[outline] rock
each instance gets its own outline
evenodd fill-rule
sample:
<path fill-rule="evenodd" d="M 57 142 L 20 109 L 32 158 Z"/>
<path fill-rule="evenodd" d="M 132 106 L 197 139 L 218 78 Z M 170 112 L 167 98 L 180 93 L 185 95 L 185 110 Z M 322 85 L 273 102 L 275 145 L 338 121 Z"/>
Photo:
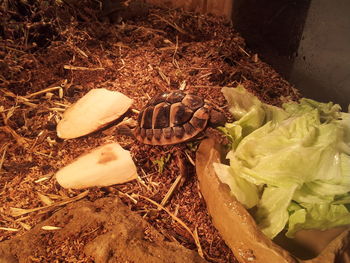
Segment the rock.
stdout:
<path fill-rule="evenodd" d="M 9 262 L 28 262 L 28 258 L 40 259 L 40 262 L 66 262 L 69 258 L 69 262 L 93 262 L 100 263 L 125 262 L 144 262 L 161 263 L 165 262 L 184 263 L 188 262 L 195 263 L 205 263 L 206 261 L 199 256 L 197 252 L 187 249 L 176 243 L 165 241 L 164 237 L 138 215 L 132 212 L 117 198 L 102 198 L 92 202 L 84 200 L 73 203 L 55 213 L 48 219 L 39 224 L 22 236 L 0 243 L 0 262 L 7 262 L 6 259 L 13 259 Z M 50 231 L 46 231 L 41 228 L 48 225 L 61 227 L 61 229 Z"/>
<path fill-rule="evenodd" d="M 133 102 L 133 100 L 129 98 L 122 93 L 101 88 L 102 89 L 92 89 L 64 112 L 62 120 L 60 120 L 56 128 L 58 137 L 65 139 L 70 139 L 83 136 L 93 132 L 103 127 L 122 116 L 130 107 Z"/>
<path fill-rule="evenodd" d="M 137 172 L 136 167 L 132 159 L 129 151 L 125 150 L 117 143 L 111 143 L 97 148 L 86 154 L 78 158 L 70 164 L 59 170 L 56 174 L 57 181 L 62 187 L 67 188 L 79 189 L 84 188 L 98 186 L 106 186 L 128 182 L 137 178 Z"/>

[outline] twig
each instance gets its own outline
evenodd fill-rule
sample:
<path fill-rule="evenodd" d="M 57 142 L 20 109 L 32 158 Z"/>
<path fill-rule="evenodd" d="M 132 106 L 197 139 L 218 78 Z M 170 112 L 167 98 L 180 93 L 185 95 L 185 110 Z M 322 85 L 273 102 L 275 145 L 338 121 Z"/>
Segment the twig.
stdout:
<path fill-rule="evenodd" d="M 249 57 L 252 56 L 240 46 L 238 46 L 239 49 Z"/>
<path fill-rule="evenodd" d="M 171 26 L 178 31 L 183 34 L 188 35 L 188 33 L 183 29 L 174 23 L 171 22 L 160 16 L 156 14 L 151 14 L 154 16 L 158 18 L 164 22 Z"/>
<path fill-rule="evenodd" d="M 179 164 L 179 173 L 180 173 L 175 180 L 164 197 L 161 203 L 162 206 L 164 206 L 168 201 L 177 189 L 183 185 L 186 180 L 187 173 L 185 161 L 184 157 L 182 154 L 178 153 L 176 156 L 176 158 Z"/>
<path fill-rule="evenodd" d="M 10 208 L 11 214 L 11 215 L 15 217 L 38 211 L 46 209 L 51 209 L 58 206 L 62 206 L 67 204 L 81 199 L 85 197 L 89 192 L 89 190 L 86 190 L 86 191 L 68 200 L 64 200 L 51 204 L 53 205 L 48 205 L 31 209 L 12 208 Z"/>
<path fill-rule="evenodd" d="M 1 171 L 3 163 L 4 163 L 5 158 L 8 146 L 8 144 L 6 144 L 3 149 L 2 158 L 1 156 L 0 165 L 0 171 Z"/>
<path fill-rule="evenodd" d="M 183 80 L 180 85 L 179 90 L 185 90 L 186 88 L 186 84 L 187 86 L 186 80 Z"/>
<path fill-rule="evenodd" d="M 27 141 L 31 141 L 30 140 L 23 137 L 22 137 L 15 132 L 11 127 L 7 126 L 2 126 L 4 127 L 0 127 L 0 131 L 1 130 L 6 133 L 11 134 L 15 139 L 19 145 L 27 147 L 28 146 L 29 146 Z"/>
<path fill-rule="evenodd" d="M 126 193 L 119 191 L 118 190 L 118 194 L 120 194 L 120 195 L 128 197 L 135 205 L 136 203 L 137 205 L 138 201 L 127 193 Z"/>
<path fill-rule="evenodd" d="M 51 152 L 49 156 L 49 154 L 47 154 L 37 151 L 33 151 L 33 154 L 39 155 L 47 157 L 47 158 L 56 159 L 56 157 L 52 156 L 51 157 Z"/>
<path fill-rule="evenodd" d="M 4 227 L 0 227 L 0 230 L 8 231 L 15 232 L 19 231 L 19 229 L 11 228 Z"/>
<path fill-rule="evenodd" d="M 17 95 L 12 92 L 5 89 L 0 89 L 0 90 L 4 95 L 5 93 L 5 96 L 11 97 L 16 99 L 20 102 L 28 102 L 29 104 L 29 100 L 26 98 L 22 96 Z"/>
<path fill-rule="evenodd" d="M 54 108 L 47 108 L 51 111 L 65 112 L 67 110 L 65 109 L 60 108 L 56 107 L 52 107 Z"/>
<path fill-rule="evenodd" d="M 194 161 L 188 153 L 189 152 L 185 151 L 186 156 L 191 164 L 194 166 L 196 166 Z"/>
<path fill-rule="evenodd" d="M 75 70 L 82 70 L 91 71 L 104 70 L 106 69 L 102 67 L 98 67 L 92 68 L 82 67 L 70 65 L 64 65 L 64 69 Z"/>
<path fill-rule="evenodd" d="M 25 54 L 27 53 L 23 51 L 18 49 L 14 48 L 4 45 L 5 46 L 0 45 L 0 48 L 5 48 L 12 51 L 19 52 L 20 53 Z"/>
<path fill-rule="evenodd" d="M 139 110 L 132 108 L 131 111 L 136 114 L 139 114 L 141 112 Z"/>
<path fill-rule="evenodd" d="M 209 72 L 209 73 L 204 74 L 198 77 L 198 79 L 201 79 L 209 76 L 213 74 L 213 72 Z"/>
<path fill-rule="evenodd" d="M 135 31 L 142 30 L 147 31 L 145 32 L 150 32 L 154 34 L 155 33 L 159 33 L 164 35 L 168 34 L 165 31 L 157 29 L 150 28 L 141 26 L 136 26 L 128 25 L 128 27 L 136 27 Z"/>
<path fill-rule="evenodd" d="M 136 178 L 138 183 L 139 183 L 143 186 L 149 191 L 153 191 L 152 190 L 140 176 L 139 176 Z"/>
<path fill-rule="evenodd" d="M 88 58 L 88 56 L 84 51 L 79 48 L 75 46 L 75 47 L 80 54 L 86 58 Z"/>
<path fill-rule="evenodd" d="M 172 62 L 175 67 L 179 69 L 179 66 L 177 60 L 175 58 L 178 48 L 178 36 L 176 36 L 176 42 L 175 49 L 173 55 Z"/>
<path fill-rule="evenodd" d="M 168 77 L 164 74 L 160 68 L 157 68 L 159 74 L 162 79 L 166 82 L 169 87 L 170 85 L 170 81 Z"/>
<path fill-rule="evenodd" d="M 171 186 L 161 202 L 161 205 L 164 206 L 165 206 L 167 202 L 168 202 L 170 198 L 173 194 L 174 192 L 178 187 L 183 178 L 183 175 L 180 174 L 179 177 L 178 175 L 174 182 Z M 160 208 L 157 209 L 160 210 Z"/>
<path fill-rule="evenodd" d="M 54 86 L 56 87 L 47 88 L 37 92 L 30 94 L 25 96 L 26 99 L 27 97 L 27 99 L 41 94 L 49 92 L 55 90 L 62 89 L 62 87 L 60 86 Z"/>

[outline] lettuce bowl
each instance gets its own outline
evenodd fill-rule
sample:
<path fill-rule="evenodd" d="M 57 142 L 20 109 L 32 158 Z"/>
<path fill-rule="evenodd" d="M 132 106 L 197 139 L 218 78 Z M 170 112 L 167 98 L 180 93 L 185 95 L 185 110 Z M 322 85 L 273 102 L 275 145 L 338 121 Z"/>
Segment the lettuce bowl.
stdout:
<path fill-rule="evenodd" d="M 202 141 L 197 152 L 196 161 L 196 172 L 198 177 L 200 189 L 206 203 L 208 212 L 212 219 L 213 223 L 228 246 L 233 252 L 238 261 L 242 263 L 246 263 L 250 262 L 257 263 L 294 263 L 298 262 L 313 263 L 328 263 L 335 262 L 350 263 L 350 227 L 337 227 L 323 231 L 317 230 L 300 230 L 295 233 L 294 238 L 287 238 L 282 232 L 272 239 L 269 239 L 259 228 L 254 219 L 242 203 L 237 200 L 230 192 L 228 185 L 221 182 L 215 172 L 214 163 L 225 162 L 226 152 L 223 147 L 212 139 L 207 139 Z"/>

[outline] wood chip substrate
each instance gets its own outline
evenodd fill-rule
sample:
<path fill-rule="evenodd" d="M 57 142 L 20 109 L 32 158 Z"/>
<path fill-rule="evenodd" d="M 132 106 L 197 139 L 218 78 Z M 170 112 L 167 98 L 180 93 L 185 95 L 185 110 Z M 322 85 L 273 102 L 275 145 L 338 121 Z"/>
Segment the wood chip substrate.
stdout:
<path fill-rule="evenodd" d="M 0 244 L 5 241 L 19 238 L 66 207 L 82 200 L 89 202 L 117 197 L 132 211 L 142 217 L 168 241 L 177 243 L 188 249 L 196 251 L 208 262 L 236 262 L 235 258 L 213 226 L 200 193 L 195 172 L 195 152 L 201 140 L 207 133 L 186 143 L 162 147 L 141 144 L 133 138 L 118 131 L 117 124 L 125 118 L 137 119 L 137 114 L 151 97 L 161 92 L 179 89 L 202 96 L 225 112 L 229 121 L 233 121 L 221 91 L 222 86 L 235 87 L 241 83 L 263 101 L 277 106 L 286 101 L 299 99 L 299 93 L 273 69 L 247 48 L 244 40 L 224 18 L 185 12 L 181 10 L 167 10 L 149 6 L 146 10 L 118 17 L 117 22 L 103 15 L 100 1 L 48 0 L 30 1 L 5 1 L 0 4 L 0 235 Z M 82 154 L 102 145 L 116 141 L 130 153 L 137 167 L 138 179 L 124 184 L 78 190 L 63 189 L 57 182 L 54 176 L 57 171 Z M 104 88 L 122 93 L 133 99 L 134 103 L 126 114 L 116 121 L 100 130 L 79 138 L 64 140 L 57 137 L 56 126 L 67 108 L 93 88 Z M 28 262 L 94 262 L 84 251 L 85 246 L 110 228 L 101 224 L 96 232 L 92 228 L 80 233 L 66 230 L 64 238 L 57 233 L 68 222 L 52 221 L 46 231 L 50 233 L 42 236 L 42 240 Z M 167 200 L 167 193 L 179 176 L 186 177 Z M 221 136 L 214 131 L 214 136 Z"/>

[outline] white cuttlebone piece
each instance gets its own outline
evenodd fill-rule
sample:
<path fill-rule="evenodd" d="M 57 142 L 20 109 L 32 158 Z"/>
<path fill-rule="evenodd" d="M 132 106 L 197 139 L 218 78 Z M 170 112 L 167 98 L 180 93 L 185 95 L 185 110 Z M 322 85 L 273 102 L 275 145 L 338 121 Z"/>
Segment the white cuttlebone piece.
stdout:
<path fill-rule="evenodd" d="M 121 116 L 129 109 L 133 102 L 134 101 L 125 95 L 119 92 L 107 90 L 107 89 L 102 88 L 100 89 L 92 89 L 64 112 L 62 120 L 60 120 L 56 128 L 58 137 L 65 139 L 77 138 L 93 132 L 105 126 L 111 122 L 117 119 Z"/>
<path fill-rule="evenodd" d="M 96 186 L 100 187 L 124 183 L 133 180 L 137 178 L 137 172 L 136 167 L 131 157 L 130 152 L 122 148 L 118 143 L 114 142 L 99 147 L 77 158 L 73 162 L 59 170 L 56 174 L 56 180 L 62 187 L 67 188 L 79 189 Z"/>

